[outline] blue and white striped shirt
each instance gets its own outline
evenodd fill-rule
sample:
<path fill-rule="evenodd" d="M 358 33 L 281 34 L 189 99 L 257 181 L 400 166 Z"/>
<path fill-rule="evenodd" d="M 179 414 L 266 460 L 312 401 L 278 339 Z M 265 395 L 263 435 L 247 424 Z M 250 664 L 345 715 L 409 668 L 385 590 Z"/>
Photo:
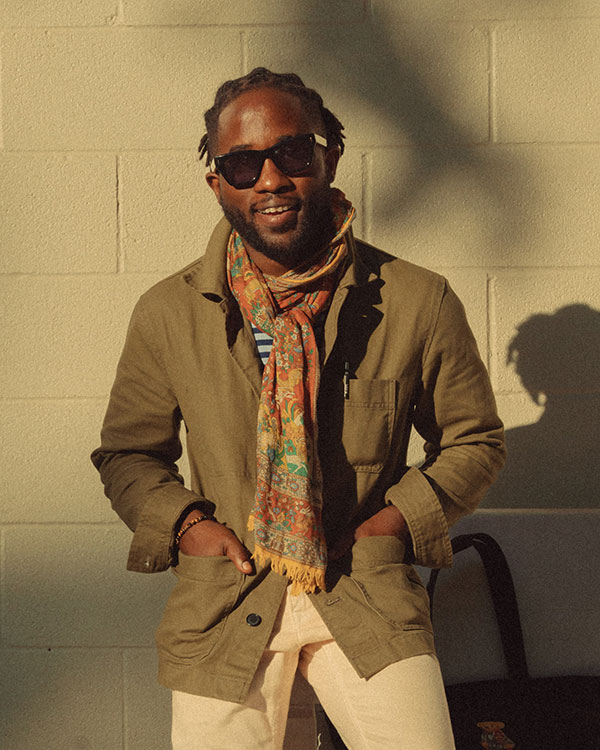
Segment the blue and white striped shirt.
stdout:
<path fill-rule="evenodd" d="M 273 338 L 252 324 L 252 329 L 260 358 L 264 367 L 267 363 L 273 344 Z"/>

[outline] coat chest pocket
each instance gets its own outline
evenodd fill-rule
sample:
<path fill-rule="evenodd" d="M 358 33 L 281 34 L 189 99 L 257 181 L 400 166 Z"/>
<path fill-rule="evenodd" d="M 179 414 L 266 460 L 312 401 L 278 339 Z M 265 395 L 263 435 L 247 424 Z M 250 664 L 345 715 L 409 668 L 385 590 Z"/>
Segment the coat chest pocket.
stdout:
<path fill-rule="evenodd" d="M 217 643 L 227 617 L 235 605 L 242 586 L 242 576 L 228 557 L 197 557 L 185 555 L 179 552 L 179 564 L 175 570 L 177 582 L 169 598 L 163 617 L 156 634 L 157 647 L 171 660 L 180 661 L 205 658 Z"/>
<path fill-rule="evenodd" d="M 348 462 L 358 471 L 381 472 L 389 452 L 394 426 L 397 381 L 393 380 L 367 380 L 355 379 L 348 382 L 348 397 L 344 399 L 342 441 Z"/>

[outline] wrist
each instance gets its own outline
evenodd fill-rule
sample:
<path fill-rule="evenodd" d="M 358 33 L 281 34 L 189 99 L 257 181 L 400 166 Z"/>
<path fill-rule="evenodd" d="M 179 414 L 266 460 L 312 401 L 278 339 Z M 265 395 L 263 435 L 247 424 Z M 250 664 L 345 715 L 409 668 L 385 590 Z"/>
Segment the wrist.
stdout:
<path fill-rule="evenodd" d="M 390 503 L 387 507 L 391 507 L 395 509 L 398 515 L 399 527 L 396 535 L 405 543 L 405 553 L 404 562 L 410 564 L 414 563 L 414 549 L 412 537 L 408 524 L 404 515 L 396 506 Z"/>
<path fill-rule="evenodd" d="M 204 514 L 197 510 L 194 510 L 185 518 L 180 528 L 175 536 L 175 546 L 178 547 L 183 536 L 192 528 L 198 524 L 205 521 L 212 521 L 216 522 L 216 518 L 212 515 Z"/>
<path fill-rule="evenodd" d="M 385 507 L 385 511 L 389 520 L 393 527 L 394 531 L 397 536 L 401 537 L 408 533 L 408 526 L 403 513 L 393 504 L 389 504 Z"/>

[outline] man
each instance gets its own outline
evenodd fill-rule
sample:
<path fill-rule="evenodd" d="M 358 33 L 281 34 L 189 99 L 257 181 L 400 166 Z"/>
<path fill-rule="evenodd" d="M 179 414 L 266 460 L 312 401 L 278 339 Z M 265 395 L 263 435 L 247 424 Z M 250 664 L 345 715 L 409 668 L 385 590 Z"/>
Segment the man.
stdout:
<path fill-rule="evenodd" d="M 452 563 L 448 526 L 475 507 L 503 463 L 502 429 L 486 374 L 460 304 L 444 279 L 355 240 L 350 229 L 355 209 L 331 185 L 343 147 L 342 125 L 296 75 L 279 75 L 261 68 L 222 86 L 205 118 L 207 130 L 200 147 L 209 167 L 206 179 L 225 213 L 202 258 L 145 293 L 134 312 L 105 421 L 101 447 L 92 455 L 116 511 L 134 532 L 128 568 L 148 573 L 175 566 L 177 580 L 157 634 L 160 682 L 173 690 L 173 746 L 176 750 L 282 748 L 291 685 L 297 668 L 307 678 L 349 748 L 447 750 L 453 746 L 425 592 L 410 563 L 439 567 Z M 426 461 L 420 469 L 406 467 L 406 449 L 412 424 L 426 440 Z M 184 420 L 193 486 L 185 488 L 175 464 L 180 456 L 179 427 Z"/>

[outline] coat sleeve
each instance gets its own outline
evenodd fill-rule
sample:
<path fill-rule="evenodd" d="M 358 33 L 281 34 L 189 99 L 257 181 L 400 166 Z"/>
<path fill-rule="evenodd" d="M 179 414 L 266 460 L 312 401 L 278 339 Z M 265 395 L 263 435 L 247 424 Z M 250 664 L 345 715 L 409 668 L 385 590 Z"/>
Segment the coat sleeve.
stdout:
<path fill-rule="evenodd" d="M 502 467 L 505 459 L 503 425 L 497 414 L 495 401 L 488 375 L 480 357 L 461 302 L 446 282 L 428 340 L 424 348 L 421 379 L 416 395 L 413 425 L 425 441 L 426 460 L 420 468 L 411 468 L 386 493 L 386 501 L 397 506 L 404 515 L 410 530 L 416 564 L 432 567 L 451 566 L 452 554 L 448 528 L 461 517 L 474 511 Z"/>
<path fill-rule="evenodd" d="M 177 401 L 157 347 L 153 342 L 152 329 L 144 315 L 142 298 L 133 313 L 123 352 L 120 359 L 101 434 L 101 445 L 92 453 L 91 460 L 100 473 L 106 495 L 111 501 L 113 508 L 134 533 L 127 565 L 128 569 L 143 572 L 154 572 L 166 569 L 173 561 L 174 529 L 181 515 L 192 504 L 209 513 L 214 512 L 215 505 L 186 488 L 176 464 L 182 453 L 179 432 L 181 417 Z"/>

